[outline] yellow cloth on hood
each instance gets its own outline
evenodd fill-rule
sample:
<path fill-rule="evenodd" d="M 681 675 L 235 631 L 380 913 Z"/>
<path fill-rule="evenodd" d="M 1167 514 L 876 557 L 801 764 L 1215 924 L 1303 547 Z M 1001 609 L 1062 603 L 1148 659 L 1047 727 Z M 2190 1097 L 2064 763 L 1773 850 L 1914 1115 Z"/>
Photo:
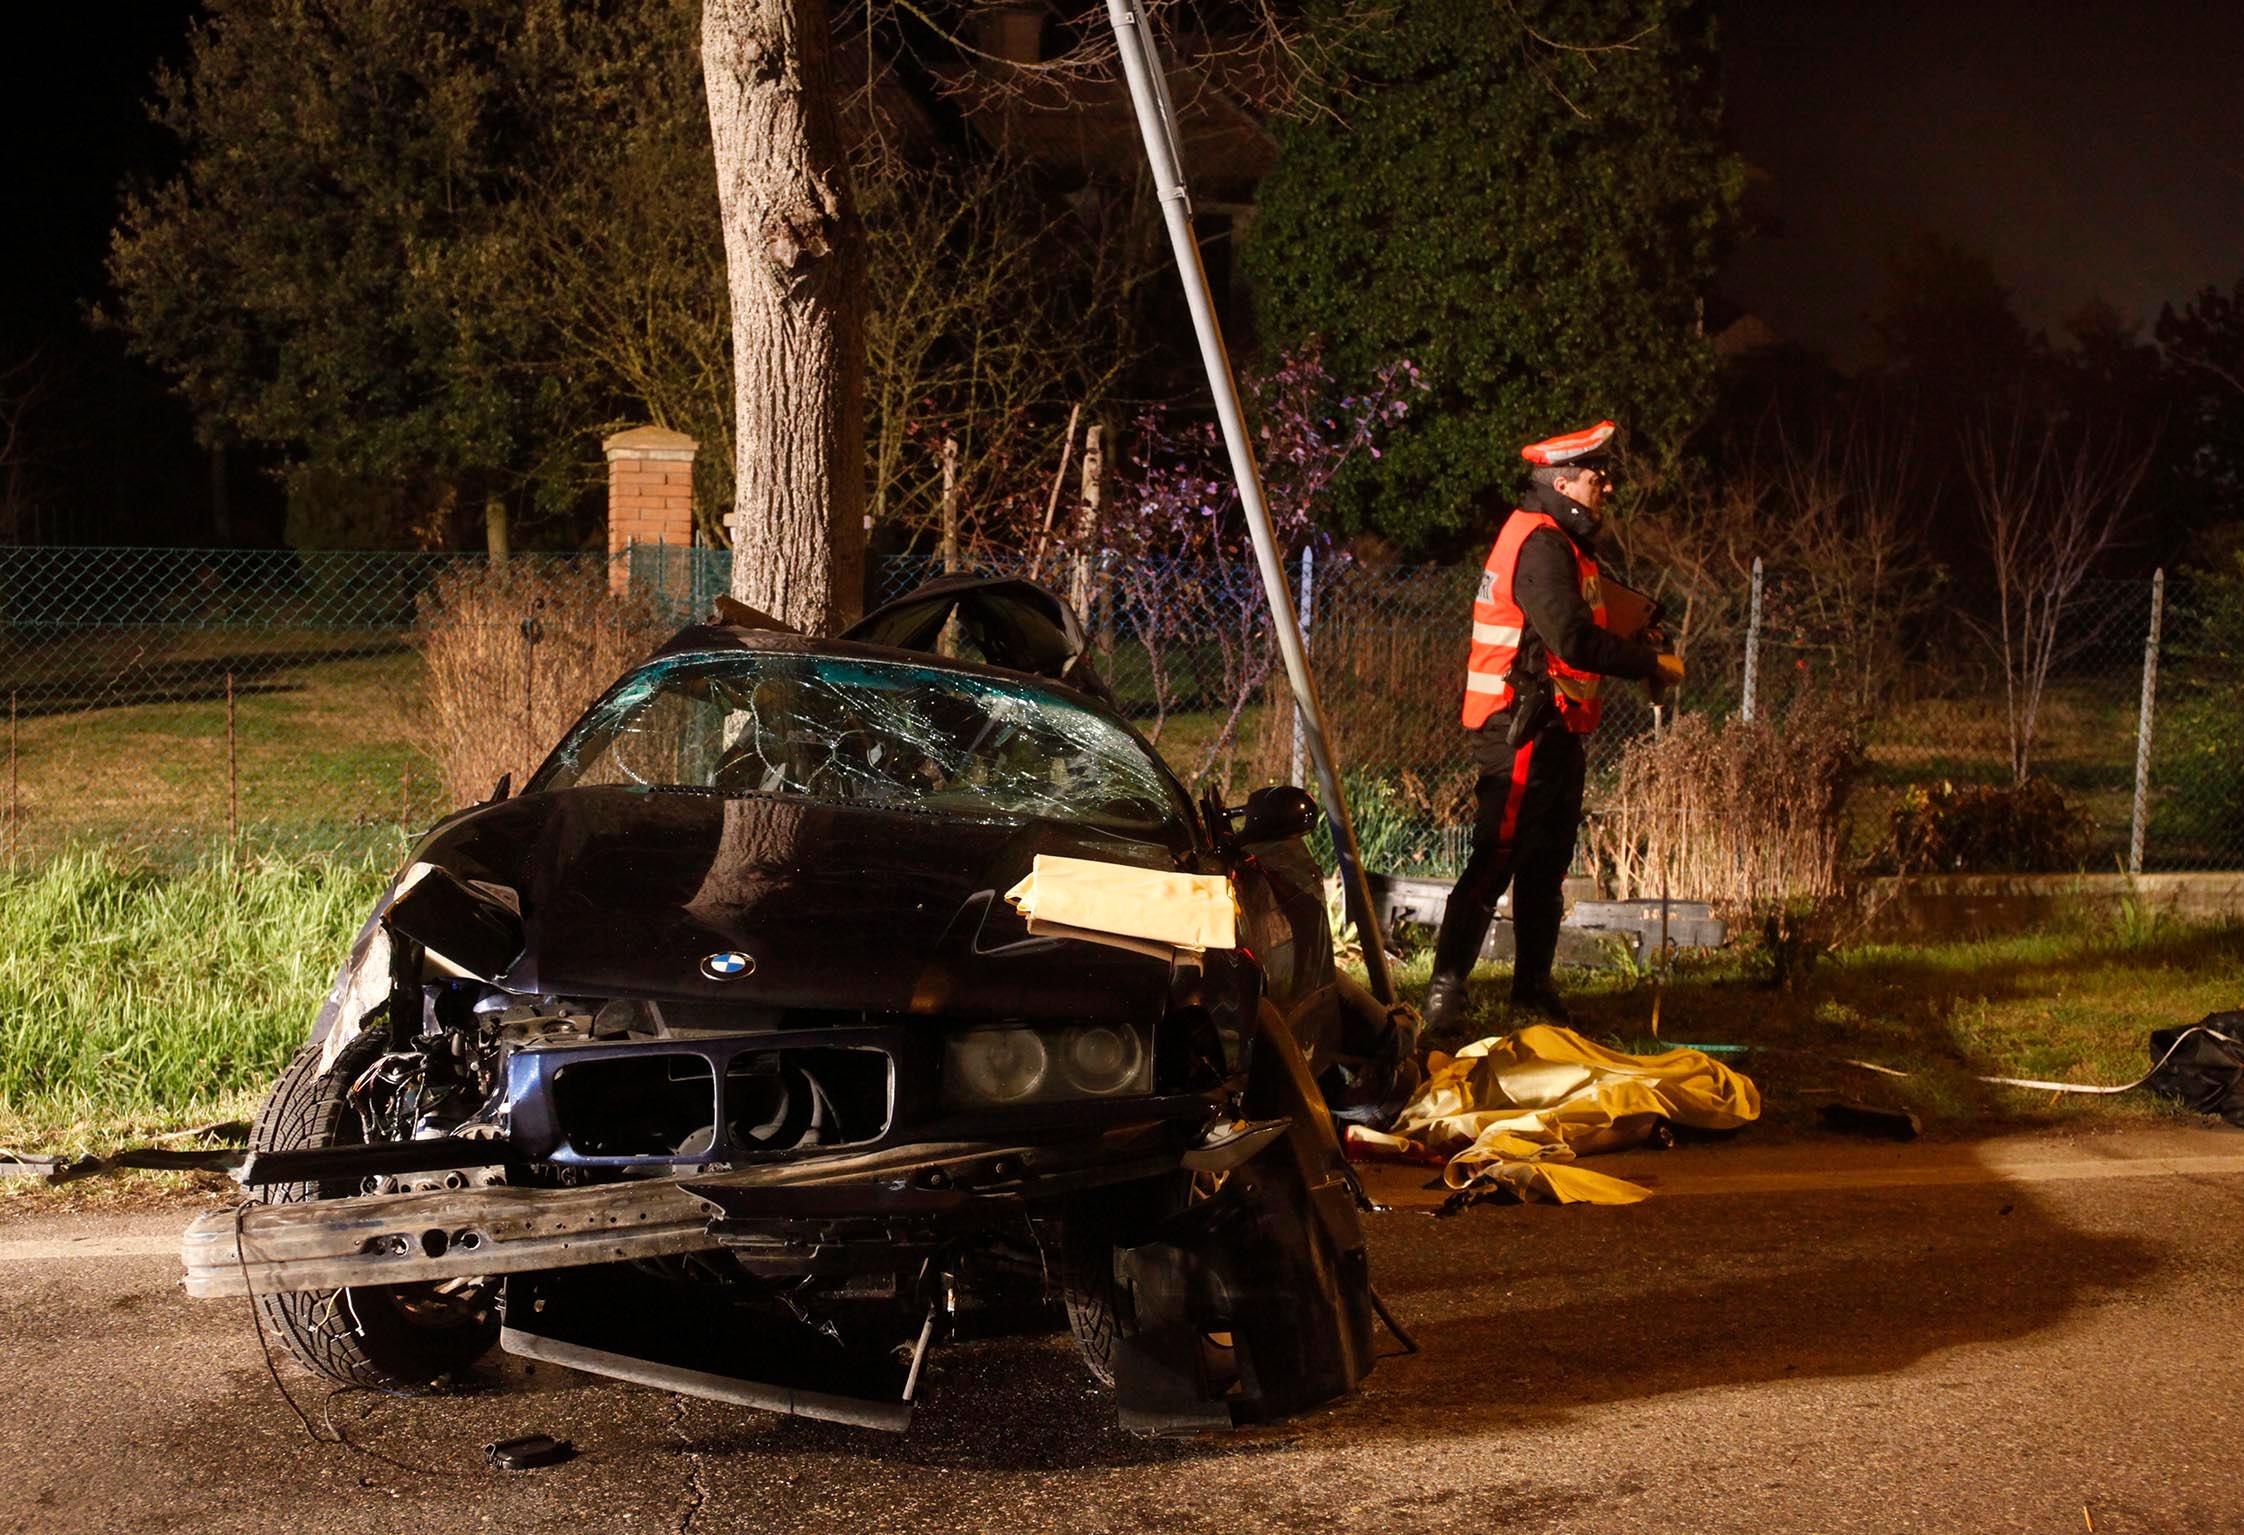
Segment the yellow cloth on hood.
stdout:
<path fill-rule="evenodd" d="M 1033 930 L 1082 930 L 1083 935 L 1110 934 L 1196 950 L 1236 947 L 1236 902 L 1228 880 L 1219 875 L 1198 875 L 1040 853 L 1035 856 L 1031 872 L 1005 895 L 1031 922 Z"/>
<path fill-rule="evenodd" d="M 1459 1190 L 1478 1180 L 1499 1182 L 1523 1198 L 1540 1195 L 1558 1202 L 1631 1203 L 1648 1196 L 1649 1190 L 1614 1177 L 1567 1165 L 1576 1157 L 1641 1143 L 1661 1119 L 1701 1129 L 1731 1129 L 1758 1118 L 1762 1101 L 1754 1082 L 1698 1051 L 1681 1048 L 1642 1058 L 1604 1049 L 1566 1028 L 1538 1025 L 1466 1046 L 1453 1057 L 1431 1054 L 1426 1081 L 1387 1135 L 1357 1131 L 1350 1138 L 1362 1143 L 1449 1154 L 1443 1181 Z"/>

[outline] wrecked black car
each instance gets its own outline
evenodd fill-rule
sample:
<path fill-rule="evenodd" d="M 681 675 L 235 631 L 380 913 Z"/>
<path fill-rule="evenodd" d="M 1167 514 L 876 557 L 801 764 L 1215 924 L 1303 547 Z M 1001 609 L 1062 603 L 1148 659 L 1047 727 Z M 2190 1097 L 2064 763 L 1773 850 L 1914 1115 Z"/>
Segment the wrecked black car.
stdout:
<path fill-rule="evenodd" d="M 1303 843 L 1315 805 L 1293 787 L 1196 805 L 1143 739 L 1097 697 L 1071 613 L 1046 593 L 983 587 L 883 609 L 836 641 L 733 622 L 689 627 L 593 705 L 521 791 L 455 814 L 425 835 L 358 938 L 312 1033 L 260 1112 L 243 1176 L 253 1201 L 197 1220 L 182 1241 L 191 1295 L 253 1296 L 264 1323 L 305 1366 L 346 1383 L 409 1391 L 455 1376 L 490 1348 L 744 1405 L 891 1429 L 908 1425 L 926 1358 L 963 1311 L 1062 1302 L 1087 1368 L 1114 1388 L 1125 1426 L 1165 1432 L 1265 1420 L 1343 1396 L 1371 1368 L 1373 1307 L 1355 1188 L 1324 1095 L 1363 1091 L 1409 1052 L 1390 1019 L 1335 971 L 1320 881 Z M 1237 901 L 1234 945 L 1202 948 L 1035 923 L 1006 899 L 1043 857 L 1222 881 Z M 948 641 L 1034 670 L 934 654 L 947 623 Z"/>

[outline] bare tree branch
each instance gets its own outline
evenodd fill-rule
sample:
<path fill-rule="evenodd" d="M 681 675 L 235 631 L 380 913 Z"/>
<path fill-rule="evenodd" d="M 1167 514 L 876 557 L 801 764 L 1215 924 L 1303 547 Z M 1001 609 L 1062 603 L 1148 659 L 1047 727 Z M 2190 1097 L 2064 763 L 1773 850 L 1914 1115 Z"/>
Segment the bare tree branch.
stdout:
<path fill-rule="evenodd" d="M 2185 349 L 2169 349 L 2169 355 L 2185 365 L 2209 373 L 2240 394 L 2244 394 L 2244 376 L 2201 355 Z"/>
<path fill-rule="evenodd" d="M 2156 444 L 2130 442 L 2123 434 L 2049 420 L 2034 428 L 2015 410 L 2006 425 L 1984 418 L 1965 433 L 1965 487 L 1986 542 L 1997 596 L 1994 621 L 1978 625 L 2003 677 L 2010 764 L 2016 783 L 2028 778 L 2049 680 L 2056 667 L 2098 637 L 2104 620 L 2081 618 L 2076 598 L 2098 559 L 2115 545 Z"/>

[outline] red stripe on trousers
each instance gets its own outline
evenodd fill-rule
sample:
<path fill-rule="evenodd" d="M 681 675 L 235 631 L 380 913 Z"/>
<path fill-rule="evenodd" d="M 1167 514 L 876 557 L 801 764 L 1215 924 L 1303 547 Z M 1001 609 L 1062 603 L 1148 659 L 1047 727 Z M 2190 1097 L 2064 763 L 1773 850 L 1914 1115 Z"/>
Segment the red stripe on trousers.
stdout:
<path fill-rule="evenodd" d="M 1509 787 L 1499 830 L 1499 844 L 1508 847 L 1513 843 L 1535 743 L 1532 738 L 1516 750 Z"/>

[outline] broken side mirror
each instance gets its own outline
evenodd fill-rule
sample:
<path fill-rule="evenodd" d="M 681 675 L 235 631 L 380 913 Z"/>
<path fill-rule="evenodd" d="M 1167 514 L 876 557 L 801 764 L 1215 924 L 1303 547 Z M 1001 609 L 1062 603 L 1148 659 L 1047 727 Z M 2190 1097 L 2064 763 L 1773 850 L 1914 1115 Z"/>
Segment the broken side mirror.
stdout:
<path fill-rule="evenodd" d="M 511 772 L 503 773 L 495 786 L 490 798 L 486 803 L 495 803 L 508 799 L 511 791 Z"/>
<path fill-rule="evenodd" d="M 1260 789 L 1251 794 L 1240 811 L 1236 812 L 1237 826 L 1233 836 L 1238 846 L 1248 847 L 1276 842 L 1307 835 L 1315 826 L 1319 813 L 1316 800 L 1301 788 L 1291 785 L 1279 785 Z"/>

